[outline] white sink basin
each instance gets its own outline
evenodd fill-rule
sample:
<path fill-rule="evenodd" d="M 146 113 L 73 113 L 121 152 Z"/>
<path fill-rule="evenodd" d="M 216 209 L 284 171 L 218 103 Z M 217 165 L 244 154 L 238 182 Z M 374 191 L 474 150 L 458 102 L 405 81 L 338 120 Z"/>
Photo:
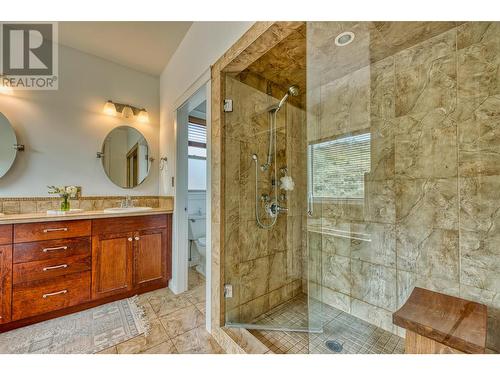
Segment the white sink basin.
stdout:
<path fill-rule="evenodd" d="M 129 213 L 138 212 L 149 211 L 153 209 L 150 207 L 134 207 L 122 208 L 119 207 L 115 208 L 109 208 L 102 210 L 106 213 Z"/>

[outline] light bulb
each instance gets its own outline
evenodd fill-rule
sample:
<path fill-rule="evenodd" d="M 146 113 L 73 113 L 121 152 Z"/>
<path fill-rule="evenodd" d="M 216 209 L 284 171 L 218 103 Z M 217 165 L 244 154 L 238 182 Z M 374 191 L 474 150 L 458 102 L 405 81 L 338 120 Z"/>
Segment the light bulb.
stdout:
<path fill-rule="evenodd" d="M 116 116 L 116 108 L 114 103 L 110 100 L 108 100 L 105 104 L 103 110 L 104 113 L 108 115 L 115 116 Z"/>
<path fill-rule="evenodd" d="M 125 118 L 130 118 L 134 116 L 134 114 L 132 108 L 128 106 L 124 106 L 123 110 L 122 111 L 122 116 Z"/>
<path fill-rule="evenodd" d="M 138 121 L 142 123 L 148 123 L 149 121 L 149 117 L 148 112 L 144 109 L 143 109 L 139 112 L 138 117 Z"/>

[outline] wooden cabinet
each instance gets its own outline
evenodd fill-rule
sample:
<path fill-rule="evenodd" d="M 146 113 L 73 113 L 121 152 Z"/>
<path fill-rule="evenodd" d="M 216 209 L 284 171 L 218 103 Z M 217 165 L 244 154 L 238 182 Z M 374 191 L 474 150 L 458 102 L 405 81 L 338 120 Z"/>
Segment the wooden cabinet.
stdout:
<path fill-rule="evenodd" d="M 11 302 L 12 280 L 12 245 L 0 245 L 0 324 L 9 322 L 11 319 Z"/>
<path fill-rule="evenodd" d="M 133 233 L 121 233 L 101 234 L 93 237 L 92 254 L 92 298 L 97 299 L 125 292 L 132 289 L 132 262 L 134 242 L 133 237 Z"/>
<path fill-rule="evenodd" d="M 137 232 L 134 238 L 135 247 L 134 252 L 133 272 L 134 286 L 139 287 L 149 283 L 161 281 L 167 282 L 167 262 L 164 254 L 164 250 L 167 246 L 167 232 L 164 228 L 162 229 L 145 230 Z"/>
<path fill-rule="evenodd" d="M 172 214 L 151 214 L 150 215 L 119 217 L 89 220 L 68 220 L 8 225 L 0 225 L 0 332 L 59 316 L 167 286 L 171 273 L 171 246 Z"/>
<path fill-rule="evenodd" d="M 92 242 L 92 298 L 96 299 L 110 296 L 134 290 L 139 292 L 143 289 L 166 286 L 170 276 L 171 220 L 171 215 L 153 215 L 149 216 L 131 217 L 116 219 L 101 219 L 93 221 L 92 230 L 93 235 Z"/>

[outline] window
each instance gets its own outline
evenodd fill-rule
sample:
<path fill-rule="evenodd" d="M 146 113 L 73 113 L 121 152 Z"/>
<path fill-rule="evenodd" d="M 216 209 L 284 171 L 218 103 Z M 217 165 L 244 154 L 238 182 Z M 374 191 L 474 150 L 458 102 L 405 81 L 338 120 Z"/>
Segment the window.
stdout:
<path fill-rule="evenodd" d="M 206 158 L 207 154 L 206 143 L 207 141 L 206 126 L 198 123 L 202 121 L 196 121 L 190 116 L 188 126 L 188 191 L 201 190 L 206 190 Z"/>
<path fill-rule="evenodd" d="M 309 189 L 315 198 L 348 199 L 364 199 L 364 174 L 370 172 L 370 133 L 359 134 L 313 144 L 308 147 L 309 175 Z"/>

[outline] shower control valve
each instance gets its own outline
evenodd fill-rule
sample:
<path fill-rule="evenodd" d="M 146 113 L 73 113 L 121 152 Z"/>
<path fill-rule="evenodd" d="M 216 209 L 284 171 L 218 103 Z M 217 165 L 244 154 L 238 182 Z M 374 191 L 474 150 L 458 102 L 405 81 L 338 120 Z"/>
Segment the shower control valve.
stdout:
<path fill-rule="evenodd" d="M 274 217 L 281 213 L 285 213 L 288 212 L 288 208 L 280 206 L 278 203 L 274 202 L 272 203 L 270 203 L 266 204 L 266 210 L 268 214 L 270 217 Z"/>

